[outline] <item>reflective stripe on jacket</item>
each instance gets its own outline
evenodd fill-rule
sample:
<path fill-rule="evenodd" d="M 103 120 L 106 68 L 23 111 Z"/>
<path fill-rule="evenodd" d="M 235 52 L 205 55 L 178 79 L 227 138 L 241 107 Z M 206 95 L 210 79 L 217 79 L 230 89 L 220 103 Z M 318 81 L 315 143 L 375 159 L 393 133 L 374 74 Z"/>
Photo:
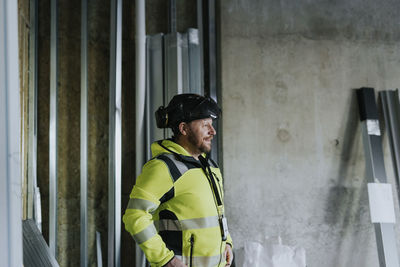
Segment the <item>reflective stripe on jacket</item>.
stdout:
<path fill-rule="evenodd" d="M 126 230 L 130 232 L 136 242 L 141 247 L 152 266 L 163 266 L 171 260 L 174 255 L 178 256 L 186 264 L 191 267 L 225 266 L 224 254 L 226 243 L 233 244 L 229 235 L 227 241 L 222 241 L 221 232 L 215 197 L 209 179 L 205 174 L 199 161 L 195 160 L 183 147 L 170 140 L 163 140 L 161 144 L 169 150 L 165 149 L 157 143 L 153 143 L 151 147 L 154 158 L 146 163 L 132 190 L 127 208 L 123 218 Z M 222 176 L 218 167 L 213 161 L 209 159 L 210 168 L 215 178 L 220 195 L 223 199 Z M 168 150 L 178 153 L 178 157 Z"/>

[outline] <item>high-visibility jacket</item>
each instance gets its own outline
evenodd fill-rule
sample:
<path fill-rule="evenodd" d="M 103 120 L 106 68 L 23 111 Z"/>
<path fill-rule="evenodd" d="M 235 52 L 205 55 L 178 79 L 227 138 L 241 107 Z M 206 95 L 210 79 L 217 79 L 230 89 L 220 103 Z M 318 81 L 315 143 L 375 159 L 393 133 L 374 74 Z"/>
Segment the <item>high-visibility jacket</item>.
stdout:
<path fill-rule="evenodd" d="M 210 159 L 201 162 L 195 159 L 181 146 L 170 140 L 165 140 L 153 143 L 151 147 L 153 158 L 144 165 L 142 172 L 138 177 L 130 195 L 130 199 L 123 220 L 126 230 L 130 232 L 136 242 L 144 252 L 151 266 L 165 266 L 175 255 L 190 267 L 199 266 L 203 267 L 214 266 L 225 266 L 225 257 L 224 253 L 227 242 L 232 246 L 232 239 L 228 233 L 227 240 L 223 241 L 220 222 L 221 212 L 223 213 L 223 206 L 218 208 L 218 204 L 216 200 L 217 194 L 223 199 L 222 175 L 217 165 Z M 212 175 L 207 175 L 205 164 L 212 173 Z M 215 183 L 213 187 L 210 179 L 214 179 Z M 213 188 L 217 188 L 218 193 L 214 192 Z"/>

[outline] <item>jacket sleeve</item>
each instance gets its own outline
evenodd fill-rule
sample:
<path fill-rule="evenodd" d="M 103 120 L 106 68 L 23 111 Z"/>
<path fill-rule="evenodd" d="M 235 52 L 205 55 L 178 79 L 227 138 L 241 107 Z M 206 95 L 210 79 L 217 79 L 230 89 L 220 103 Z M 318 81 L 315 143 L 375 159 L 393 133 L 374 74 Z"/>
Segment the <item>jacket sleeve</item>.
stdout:
<path fill-rule="evenodd" d="M 129 232 L 145 254 L 147 259 L 153 267 L 165 266 L 174 256 L 173 252 L 167 248 L 161 237 L 157 232 L 153 222 L 152 215 L 160 204 L 159 199 L 173 187 L 173 182 L 168 169 L 164 162 L 154 159 L 144 165 L 142 172 L 138 177 L 130 195 L 130 199 L 127 208 L 123 217 L 123 221 L 125 225 L 125 229 Z"/>
<path fill-rule="evenodd" d="M 222 187 L 222 192 L 221 192 L 224 199 L 223 181 L 223 178 L 219 168 L 217 170 L 216 168 L 216 173 L 219 178 L 218 182 L 219 182 L 221 189 Z M 227 237 L 226 243 L 230 245 L 233 250 L 233 241 L 231 237 L 230 232 Z M 229 224 L 228 226 L 228 232 L 229 230 Z"/>
<path fill-rule="evenodd" d="M 233 250 L 233 241 L 230 234 L 229 234 L 227 238 L 226 243 L 230 245 Z"/>

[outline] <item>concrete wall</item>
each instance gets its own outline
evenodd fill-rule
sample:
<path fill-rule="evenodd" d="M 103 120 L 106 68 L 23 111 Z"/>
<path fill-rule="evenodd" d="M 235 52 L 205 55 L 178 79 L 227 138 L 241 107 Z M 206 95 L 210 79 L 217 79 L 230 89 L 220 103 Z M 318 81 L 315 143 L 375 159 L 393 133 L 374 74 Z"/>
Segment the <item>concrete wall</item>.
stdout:
<path fill-rule="evenodd" d="M 400 27 L 396 12 L 400 7 L 400 2 L 390 0 L 380 1 L 259 1 L 230 0 L 221 2 L 220 14 L 221 26 L 221 55 L 223 110 L 223 141 L 226 202 L 230 227 L 235 243 L 240 264 L 241 249 L 246 241 L 263 241 L 265 237 L 281 236 L 284 244 L 306 248 L 308 266 L 379 266 L 374 231 L 369 218 L 368 197 L 366 191 L 365 162 L 358 116 L 358 108 L 353 89 L 365 86 L 380 90 L 397 88 L 400 84 Z M 386 168 L 390 181 L 394 184 L 391 160 L 385 139 Z M 395 198 L 397 218 L 398 214 L 397 198 Z"/>

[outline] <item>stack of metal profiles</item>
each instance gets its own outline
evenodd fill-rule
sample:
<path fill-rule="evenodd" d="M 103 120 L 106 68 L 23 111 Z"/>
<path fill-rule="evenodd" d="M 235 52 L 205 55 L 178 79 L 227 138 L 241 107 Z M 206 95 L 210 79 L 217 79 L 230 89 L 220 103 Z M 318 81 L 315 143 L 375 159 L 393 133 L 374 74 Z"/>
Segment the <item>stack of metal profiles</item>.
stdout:
<path fill-rule="evenodd" d="M 190 28 L 186 33 L 170 33 L 165 35 L 161 33 L 147 37 L 146 44 L 146 63 L 147 67 L 146 82 L 146 125 L 147 131 L 146 138 L 147 150 L 147 159 L 151 158 L 150 145 L 154 141 L 170 137 L 171 131 L 157 128 L 154 118 L 154 112 L 162 105 L 166 106 L 174 95 L 184 93 L 194 93 L 203 95 L 204 93 L 201 83 L 201 68 L 199 37 L 199 30 Z"/>
<path fill-rule="evenodd" d="M 23 221 L 23 262 L 25 267 L 40 267 L 55 266 L 59 266 L 56 260 L 52 254 L 36 224 L 31 218 L 27 220 Z"/>
<path fill-rule="evenodd" d="M 384 157 L 382 147 L 382 138 L 380 128 L 378 111 L 375 99 L 374 88 L 361 88 L 357 90 L 357 95 L 359 107 L 359 111 L 363 137 L 366 165 L 366 177 L 369 183 L 373 185 L 383 185 L 387 183 L 386 173 L 384 163 Z M 374 225 L 379 259 L 379 266 L 384 267 L 399 267 L 398 253 L 396 243 L 396 237 L 394 229 L 394 222 L 390 222 L 381 220 L 383 221 L 373 221 Z M 369 198 L 371 199 L 371 195 L 369 191 Z M 379 207 L 385 209 L 387 207 Z M 393 210 L 393 218 L 394 216 L 394 208 Z"/>
<path fill-rule="evenodd" d="M 388 137 L 392 158 L 393 165 L 397 186 L 399 189 L 400 181 L 400 108 L 399 95 L 398 90 L 388 90 L 379 92 L 382 108 L 384 115 L 385 123 L 388 135 Z M 397 191 L 400 198 L 400 192 L 398 189 Z"/>

